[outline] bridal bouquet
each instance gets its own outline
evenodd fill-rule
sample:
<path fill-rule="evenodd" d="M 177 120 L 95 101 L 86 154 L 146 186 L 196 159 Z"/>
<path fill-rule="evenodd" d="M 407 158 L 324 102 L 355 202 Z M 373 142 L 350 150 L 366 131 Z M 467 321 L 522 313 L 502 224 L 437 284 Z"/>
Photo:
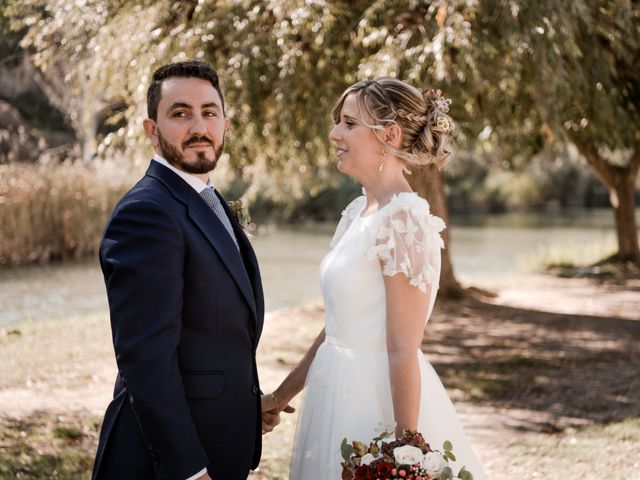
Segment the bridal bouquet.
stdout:
<path fill-rule="evenodd" d="M 343 460 L 342 480 L 451 480 L 455 479 L 464 480 L 473 480 L 473 475 L 463 467 L 455 477 L 448 461 L 456 459 L 452 451 L 453 446 L 450 441 L 445 441 L 443 445 L 444 453 L 432 449 L 419 432 L 405 430 L 399 440 L 385 442 L 381 441 L 393 433 L 387 430 L 374 439 L 368 446 L 358 441 L 348 442 L 346 438 L 342 440 L 341 449 Z"/>

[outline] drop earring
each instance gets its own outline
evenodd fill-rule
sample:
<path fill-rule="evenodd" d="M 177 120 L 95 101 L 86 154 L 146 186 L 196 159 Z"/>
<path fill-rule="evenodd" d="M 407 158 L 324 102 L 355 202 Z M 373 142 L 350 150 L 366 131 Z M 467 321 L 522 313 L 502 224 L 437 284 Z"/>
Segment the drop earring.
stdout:
<path fill-rule="evenodd" d="M 386 156 L 386 149 L 383 149 L 382 154 L 382 159 L 379 166 L 378 171 L 381 173 L 383 169 L 384 163 Z"/>

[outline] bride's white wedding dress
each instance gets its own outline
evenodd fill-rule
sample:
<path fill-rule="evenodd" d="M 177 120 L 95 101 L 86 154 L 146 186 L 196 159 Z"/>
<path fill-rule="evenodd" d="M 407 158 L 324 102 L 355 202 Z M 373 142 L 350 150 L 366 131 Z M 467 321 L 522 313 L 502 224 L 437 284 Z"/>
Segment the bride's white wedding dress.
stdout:
<path fill-rule="evenodd" d="M 428 202 L 414 193 L 400 193 L 373 214 L 361 217 L 367 197 L 357 197 L 345 210 L 331 243 L 331 249 L 322 261 L 320 268 L 321 285 L 326 309 L 326 340 L 319 348 L 307 375 L 304 399 L 299 418 L 294 445 L 290 476 L 291 480 L 339 480 L 342 475 L 340 445 L 343 438 L 368 442 L 380 432 L 382 427 L 395 426 L 386 348 L 386 314 L 383 275 L 405 274 L 414 285 L 430 295 L 429 313 L 424 320 L 426 324 L 436 298 L 440 271 L 440 249 L 444 247 L 439 233 L 446 227 L 441 219 L 430 214 Z M 451 440 L 458 461 L 454 463 L 454 474 L 464 464 L 477 480 L 486 478 L 457 418 L 454 408 L 439 378 L 420 350 L 416 350 L 421 374 L 421 397 L 418 429 L 433 448 L 441 450 L 444 440 Z"/>

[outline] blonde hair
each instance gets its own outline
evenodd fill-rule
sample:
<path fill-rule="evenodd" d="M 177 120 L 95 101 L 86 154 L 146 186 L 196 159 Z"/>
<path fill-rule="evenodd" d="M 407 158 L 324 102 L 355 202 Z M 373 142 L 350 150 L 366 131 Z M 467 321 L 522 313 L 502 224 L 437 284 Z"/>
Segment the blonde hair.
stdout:
<path fill-rule="evenodd" d="M 421 165 L 434 164 L 440 168 L 448 161 L 452 153 L 447 144 L 455 125 L 448 113 L 450 100 L 444 98 L 439 90 L 428 89 L 423 92 L 407 83 L 391 77 L 380 77 L 373 80 L 361 81 L 354 84 L 345 90 L 332 110 L 333 123 L 340 123 L 340 114 L 346 97 L 351 94 L 355 95 L 362 121 L 368 127 L 375 131 L 383 129 L 386 125 L 395 124 L 401 128 L 401 144 L 398 149 L 385 143 L 387 149 L 408 164 Z"/>

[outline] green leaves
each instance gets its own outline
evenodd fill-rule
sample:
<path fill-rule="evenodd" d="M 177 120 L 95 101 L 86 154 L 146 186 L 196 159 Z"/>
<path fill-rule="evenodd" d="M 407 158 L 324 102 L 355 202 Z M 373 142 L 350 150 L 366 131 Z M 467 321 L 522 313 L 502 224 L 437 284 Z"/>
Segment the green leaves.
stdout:
<path fill-rule="evenodd" d="M 382 432 L 379 435 L 372 440 L 376 443 L 392 435 L 395 432 L 392 430 L 386 430 Z"/>
<path fill-rule="evenodd" d="M 453 477 L 453 472 L 451 468 L 449 467 L 445 467 L 442 471 L 441 476 L 438 478 L 441 480 L 451 480 Z"/>
<path fill-rule="evenodd" d="M 453 445 L 450 441 L 446 441 L 443 443 L 444 455 L 443 453 L 444 457 L 447 461 L 449 460 L 454 461 L 457 459 L 456 458 L 452 451 L 453 447 Z"/>
<path fill-rule="evenodd" d="M 341 451 L 342 458 L 343 458 L 345 462 L 349 462 L 350 459 L 355 450 L 353 446 L 347 441 L 346 436 L 342 441 L 340 449 Z"/>
<path fill-rule="evenodd" d="M 460 480 L 473 480 L 474 477 L 473 476 L 471 472 L 467 471 L 465 467 L 463 466 L 459 472 L 457 476 L 458 476 Z"/>

